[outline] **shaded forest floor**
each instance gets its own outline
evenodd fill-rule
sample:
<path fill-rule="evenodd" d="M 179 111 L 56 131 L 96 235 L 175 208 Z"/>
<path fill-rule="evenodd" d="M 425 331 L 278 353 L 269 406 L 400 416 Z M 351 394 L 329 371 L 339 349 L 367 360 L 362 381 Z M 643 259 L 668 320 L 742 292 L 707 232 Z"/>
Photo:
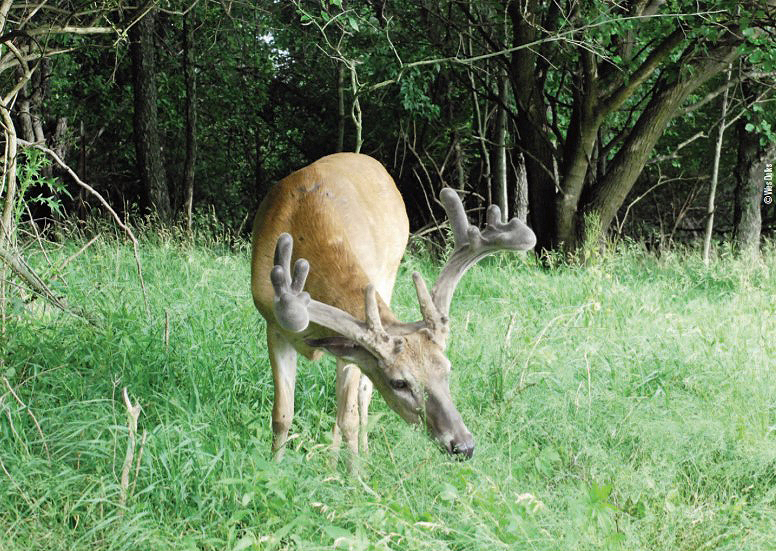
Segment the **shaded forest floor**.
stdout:
<path fill-rule="evenodd" d="M 670 253 L 658 259 L 635 249 L 598 259 L 588 267 L 539 270 L 528 257 L 499 256 L 471 269 L 456 292 L 450 350 L 453 396 L 478 445 L 473 460 L 456 462 L 439 452 L 422 433 L 407 426 L 377 396 L 372 405 L 371 451 L 359 479 L 348 476 L 342 464 L 332 468 L 327 450 L 334 414 L 334 368 L 332 360 L 300 364 L 291 448 L 279 466 L 269 460 L 272 381 L 264 344 L 264 327 L 249 298 L 249 252 L 187 246 L 161 241 L 141 246 L 152 316 L 146 315 L 130 248 L 102 240 L 68 266 L 59 284 L 71 303 L 96 316 L 94 327 L 68 315 L 16 304 L 0 348 L 0 448 L 0 550 L 267 549 L 499 549 L 756 550 L 776 548 L 776 252 L 771 246 L 761 263 L 720 257 L 706 270 L 695 253 Z M 139 467 L 130 469 L 130 496 L 121 507 L 120 477 L 127 447 L 127 414 L 120 396 L 123 386 L 142 407 L 138 425 Z M 401 318 L 419 318 L 409 273 L 417 268 L 432 280 L 436 263 L 412 255 L 404 261 L 393 302 Z M 46 251 L 57 262 L 78 250 L 79 242 Z"/>

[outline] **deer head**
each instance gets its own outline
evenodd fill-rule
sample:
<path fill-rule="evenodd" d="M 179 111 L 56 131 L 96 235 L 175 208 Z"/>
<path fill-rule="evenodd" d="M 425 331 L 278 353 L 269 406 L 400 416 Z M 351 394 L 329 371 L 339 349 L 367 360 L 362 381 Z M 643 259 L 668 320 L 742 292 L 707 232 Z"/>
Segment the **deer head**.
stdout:
<path fill-rule="evenodd" d="M 356 363 L 370 379 L 391 408 L 410 424 L 424 424 L 430 434 L 447 452 L 469 458 L 474 452 L 474 440 L 453 402 L 449 388 L 450 362 L 444 352 L 449 332 L 449 310 L 456 285 L 468 268 L 482 258 L 498 250 L 528 250 L 534 246 L 536 239 L 533 232 L 516 218 L 502 224 L 499 207 L 492 205 L 487 209 L 487 225 L 482 231 L 469 224 L 461 201 L 452 189 L 446 188 L 439 194 L 453 230 L 455 247 L 430 293 L 420 273 L 412 273 L 423 320 L 415 323 L 383 322 L 383 317 L 394 320 L 393 316 L 381 316 L 380 308 L 387 309 L 370 283 L 364 290 L 365 320 L 361 321 L 344 311 L 312 299 L 304 288 L 310 265 L 305 259 L 298 259 L 291 270 L 292 239 L 289 234 L 282 234 L 277 241 L 271 279 L 275 294 L 274 305 L 275 316 L 281 326 L 290 331 L 304 331 L 311 322 L 329 330 L 333 336 L 307 340 L 307 344 L 316 348 L 324 348 L 336 356 Z"/>

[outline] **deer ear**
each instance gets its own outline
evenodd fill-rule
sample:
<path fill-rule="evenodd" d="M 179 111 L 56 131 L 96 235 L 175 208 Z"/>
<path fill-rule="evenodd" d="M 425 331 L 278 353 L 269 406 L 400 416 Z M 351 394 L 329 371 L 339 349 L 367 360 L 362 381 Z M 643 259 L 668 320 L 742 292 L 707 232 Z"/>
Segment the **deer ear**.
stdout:
<path fill-rule="evenodd" d="M 339 358 L 354 362 L 360 365 L 370 361 L 375 362 L 376 358 L 369 351 L 353 340 L 338 335 L 333 337 L 329 337 L 314 339 L 306 339 L 304 343 L 314 348 L 323 348 L 333 355 Z"/>

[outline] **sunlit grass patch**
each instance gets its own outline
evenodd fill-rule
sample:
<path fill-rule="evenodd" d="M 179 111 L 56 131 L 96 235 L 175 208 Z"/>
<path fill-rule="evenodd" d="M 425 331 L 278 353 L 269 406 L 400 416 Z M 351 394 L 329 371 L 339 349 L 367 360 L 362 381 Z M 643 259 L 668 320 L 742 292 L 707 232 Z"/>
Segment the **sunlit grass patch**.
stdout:
<path fill-rule="evenodd" d="M 334 412 L 334 368 L 332 360 L 300 364 L 292 438 L 283 463 L 270 462 L 272 383 L 264 342 L 264 326 L 250 300 L 248 253 L 181 245 L 168 238 L 141 247 L 151 314 L 146 314 L 130 248 L 107 239 L 97 243 L 63 274 L 60 285 L 70 302 L 93 314 L 92 325 L 69 315 L 16 306 L 2 341 L 0 407 L 0 549 L 532 549 L 768 549 L 776 539 L 776 349 L 772 337 L 776 308 L 773 298 L 776 257 L 771 250 L 756 263 L 720 254 L 707 269 L 692 251 L 651 256 L 635 247 L 595 258 L 586 266 L 539 267 L 530 256 L 499 255 L 473 268 L 458 287 L 452 307 L 452 394 L 478 444 L 472 461 L 455 462 L 438 450 L 422 432 L 407 426 L 377 398 L 373 401 L 369 456 L 363 459 L 360 479 L 349 475 L 342 464 L 332 467 L 328 447 Z M 402 320 L 420 318 L 409 273 L 419 269 L 430 283 L 439 270 L 436 261 L 408 255 L 400 272 L 393 303 Z M 120 505 L 120 477 L 129 435 L 121 388 L 142 406 L 128 500 Z M 69 243 L 48 254 L 65 258 L 80 246 Z"/>

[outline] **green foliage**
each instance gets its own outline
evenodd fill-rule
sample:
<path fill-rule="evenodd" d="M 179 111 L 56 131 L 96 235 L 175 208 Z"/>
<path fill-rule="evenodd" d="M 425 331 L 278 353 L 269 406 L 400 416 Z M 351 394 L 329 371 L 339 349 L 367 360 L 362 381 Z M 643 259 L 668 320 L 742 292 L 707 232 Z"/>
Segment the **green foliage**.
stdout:
<path fill-rule="evenodd" d="M 413 68 L 405 73 L 399 84 L 399 89 L 403 108 L 412 115 L 431 120 L 439 116 L 440 110 L 439 106 L 433 103 L 428 94 L 429 87 L 434 78 L 434 72 L 427 70 L 422 70 L 417 68 Z M 438 65 L 435 71 L 439 71 Z"/>
<path fill-rule="evenodd" d="M 270 462 L 272 382 L 264 344 L 264 327 L 249 297 L 248 252 L 192 247 L 162 235 L 141 247 L 152 313 L 146 316 L 128 245 L 102 239 L 62 273 L 70 302 L 98 315 L 94 326 L 57 312 L 44 315 L 35 310 L 10 319 L 0 342 L 0 372 L 25 406 L 16 401 L 0 378 L 0 521 L 3 550 L 158 549 L 546 549 L 583 550 L 766 549 L 776 533 L 775 376 L 771 364 L 776 352 L 768 323 L 776 314 L 772 298 L 776 256 L 772 244 L 756 263 L 720 254 L 707 269 L 695 251 L 667 251 L 658 259 L 634 244 L 598 258 L 592 268 L 562 265 L 542 270 L 530 256 L 498 255 L 473 268 L 458 287 L 452 309 L 452 393 L 478 443 L 472 461 L 456 462 L 439 452 L 423 433 L 407 426 L 376 396 L 372 406 L 370 449 L 360 480 L 329 464 L 328 442 L 334 414 L 333 361 L 300 364 L 291 445 L 282 464 Z M 126 414 L 119 394 L 123 386 L 142 407 L 138 430 L 147 434 L 133 492 L 124 507 L 119 507 L 119 478 L 127 441 Z M 419 316 L 409 273 L 418 269 L 430 281 L 440 268 L 425 257 L 408 256 L 400 269 L 394 300 L 397 316 L 408 321 Z M 55 263 L 70 256 L 82 243 L 68 242 L 46 252 Z M 30 263 L 45 263 L 31 252 Z"/>
<path fill-rule="evenodd" d="M 42 205 L 47 207 L 52 214 L 59 215 L 63 214 L 62 209 L 62 196 L 71 197 L 61 180 L 43 175 L 46 168 L 50 166 L 51 162 L 45 154 L 34 148 L 26 148 L 22 160 L 18 161 L 16 169 L 18 186 L 15 209 L 14 207 L 15 226 L 19 223 L 29 205 Z"/>

